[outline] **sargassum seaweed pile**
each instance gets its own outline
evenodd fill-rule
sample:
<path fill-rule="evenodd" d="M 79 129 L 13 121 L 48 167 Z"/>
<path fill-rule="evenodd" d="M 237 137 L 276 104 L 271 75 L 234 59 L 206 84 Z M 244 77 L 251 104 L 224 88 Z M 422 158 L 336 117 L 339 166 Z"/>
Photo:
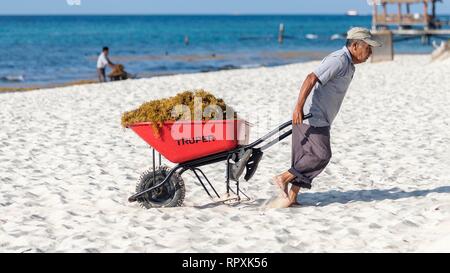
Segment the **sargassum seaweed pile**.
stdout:
<path fill-rule="evenodd" d="M 143 122 L 151 122 L 152 127 L 155 135 L 159 135 L 159 131 L 165 121 L 192 120 L 226 119 L 228 110 L 228 115 L 232 114 L 233 118 L 236 118 L 236 114 L 232 108 L 226 105 L 222 98 L 218 98 L 204 90 L 195 90 L 182 92 L 173 97 L 165 98 L 151 101 L 143 103 L 140 107 L 134 110 L 126 112 L 122 115 L 121 123 L 123 127 L 127 127 L 133 124 Z"/>

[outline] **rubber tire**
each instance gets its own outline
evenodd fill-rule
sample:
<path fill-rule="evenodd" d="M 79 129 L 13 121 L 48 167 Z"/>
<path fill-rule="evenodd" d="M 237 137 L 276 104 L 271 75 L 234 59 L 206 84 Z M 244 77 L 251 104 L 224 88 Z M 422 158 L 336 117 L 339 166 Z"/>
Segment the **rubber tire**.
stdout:
<path fill-rule="evenodd" d="M 152 208 L 175 207 L 182 206 L 185 196 L 185 184 L 181 177 L 178 173 L 174 173 L 169 181 L 160 187 L 137 198 L 137 202 L 143 207 L 148 209 Z M 153 170 L 148 170 L 142 174 L 136 188 L 136 192 L 138 193 L 150 188 L 153 186 L 158 184 L 164 180 L 170 169 L 166 166 L 162 166 L 155 170 L 155 184 L 153 180 Z"/>

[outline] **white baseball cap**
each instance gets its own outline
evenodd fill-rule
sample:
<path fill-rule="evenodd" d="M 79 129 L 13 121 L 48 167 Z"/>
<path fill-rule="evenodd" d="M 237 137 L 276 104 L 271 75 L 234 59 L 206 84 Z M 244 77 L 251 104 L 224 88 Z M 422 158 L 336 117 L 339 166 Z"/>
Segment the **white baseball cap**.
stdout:
<path fill-rule="evenodd" d="M 364 41 L 365 42 L 369 45 L 373 47 L 381 47 L 383 44 L 379 41 L 375 40 L 369 30 L 365 28 L 359 27 L 354 27 L 347 32 L 347 39 L 360 40 Z"/>

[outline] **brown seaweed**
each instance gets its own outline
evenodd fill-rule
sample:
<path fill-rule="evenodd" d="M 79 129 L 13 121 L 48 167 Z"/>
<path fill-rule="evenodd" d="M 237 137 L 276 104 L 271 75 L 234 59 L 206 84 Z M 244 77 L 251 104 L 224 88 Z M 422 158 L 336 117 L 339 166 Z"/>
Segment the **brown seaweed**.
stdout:
<path fill-rule="evenodd" d="M 226 105 L 223 99 L 217 98 L 210 93 L 204 90 L 197 90 L 193 92 L 189 91 L 182 92 L 173 97 L 165 98 L 151 101 L 143 103 L 140 107 L 132 111 L 125 112 L 122 116 L 121 122 L 123 127 L 127 127 L 133 124 L 143 122 L 151 122 L 155 135 L 159 135 L 159 131 L 165 121 L 174 121 L 190 119 L 191 120 L 200 120 L 225 119 L 226 115 L 226 111 L 233 113 L 233 117 L 236 118 L 236 114 L 232 108 Z M 194 109 L 195 103 L 195 99 L 200 100 L 201 98 L 201 109 Z M 203 112 L 208 106 L 212 106 L 211 111 L 205 111 L 210 114 L 204 115 Z M 189 109 L 189 111 L 179 111 L 173 114 L 173 110 L 179 110 L 183 108 L 185 110 Z"/>

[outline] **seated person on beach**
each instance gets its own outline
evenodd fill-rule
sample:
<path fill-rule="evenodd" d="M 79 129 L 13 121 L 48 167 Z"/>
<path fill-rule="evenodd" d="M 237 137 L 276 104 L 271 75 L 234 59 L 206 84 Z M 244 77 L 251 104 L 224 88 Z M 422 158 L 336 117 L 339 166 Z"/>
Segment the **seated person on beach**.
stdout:
<path fill-rule="evenodd" d="M 312 180 L 323 171 L 329 162 L 332 155 L 330 143 L 330 127 L 340 108 L 347 90 L 353 78 L 355 70 L 355 65 L 365 62 L 372 53 L 372 47 L 380 47 L 381 43 L 375 40 L 368 29 L 356 27 L 347 32 L 347 44 L 343 48 L 328 55 L 316 69 L 306 77 L 302 85 L 293 115 L 292 134 L 292 153 L 290 169 L 274 177 L 273 181 L 280 190 L 283 196 L 273 202 L 269 207 L 284 208 L 296 204 L 300 188 L 311 188 Z M 312 113 L 312 118 L 303 121 L 303 115 Z M 289 182 L 292 186 L 288 192 Z"/>
<path fill-rule="evenodd" d="M 107 47 L 103 47 L 102 53 L 99 55 L 97 63 L 97 73 L 99 78 L 99 82 L 106 82 L 106 76 L 105 72 L 106 70 L 106 66 L 110 66 L 112 69 L 114 66 L 114 64 L 109 60 L 108 56 L 109 52 L 109 48 Z"/>

